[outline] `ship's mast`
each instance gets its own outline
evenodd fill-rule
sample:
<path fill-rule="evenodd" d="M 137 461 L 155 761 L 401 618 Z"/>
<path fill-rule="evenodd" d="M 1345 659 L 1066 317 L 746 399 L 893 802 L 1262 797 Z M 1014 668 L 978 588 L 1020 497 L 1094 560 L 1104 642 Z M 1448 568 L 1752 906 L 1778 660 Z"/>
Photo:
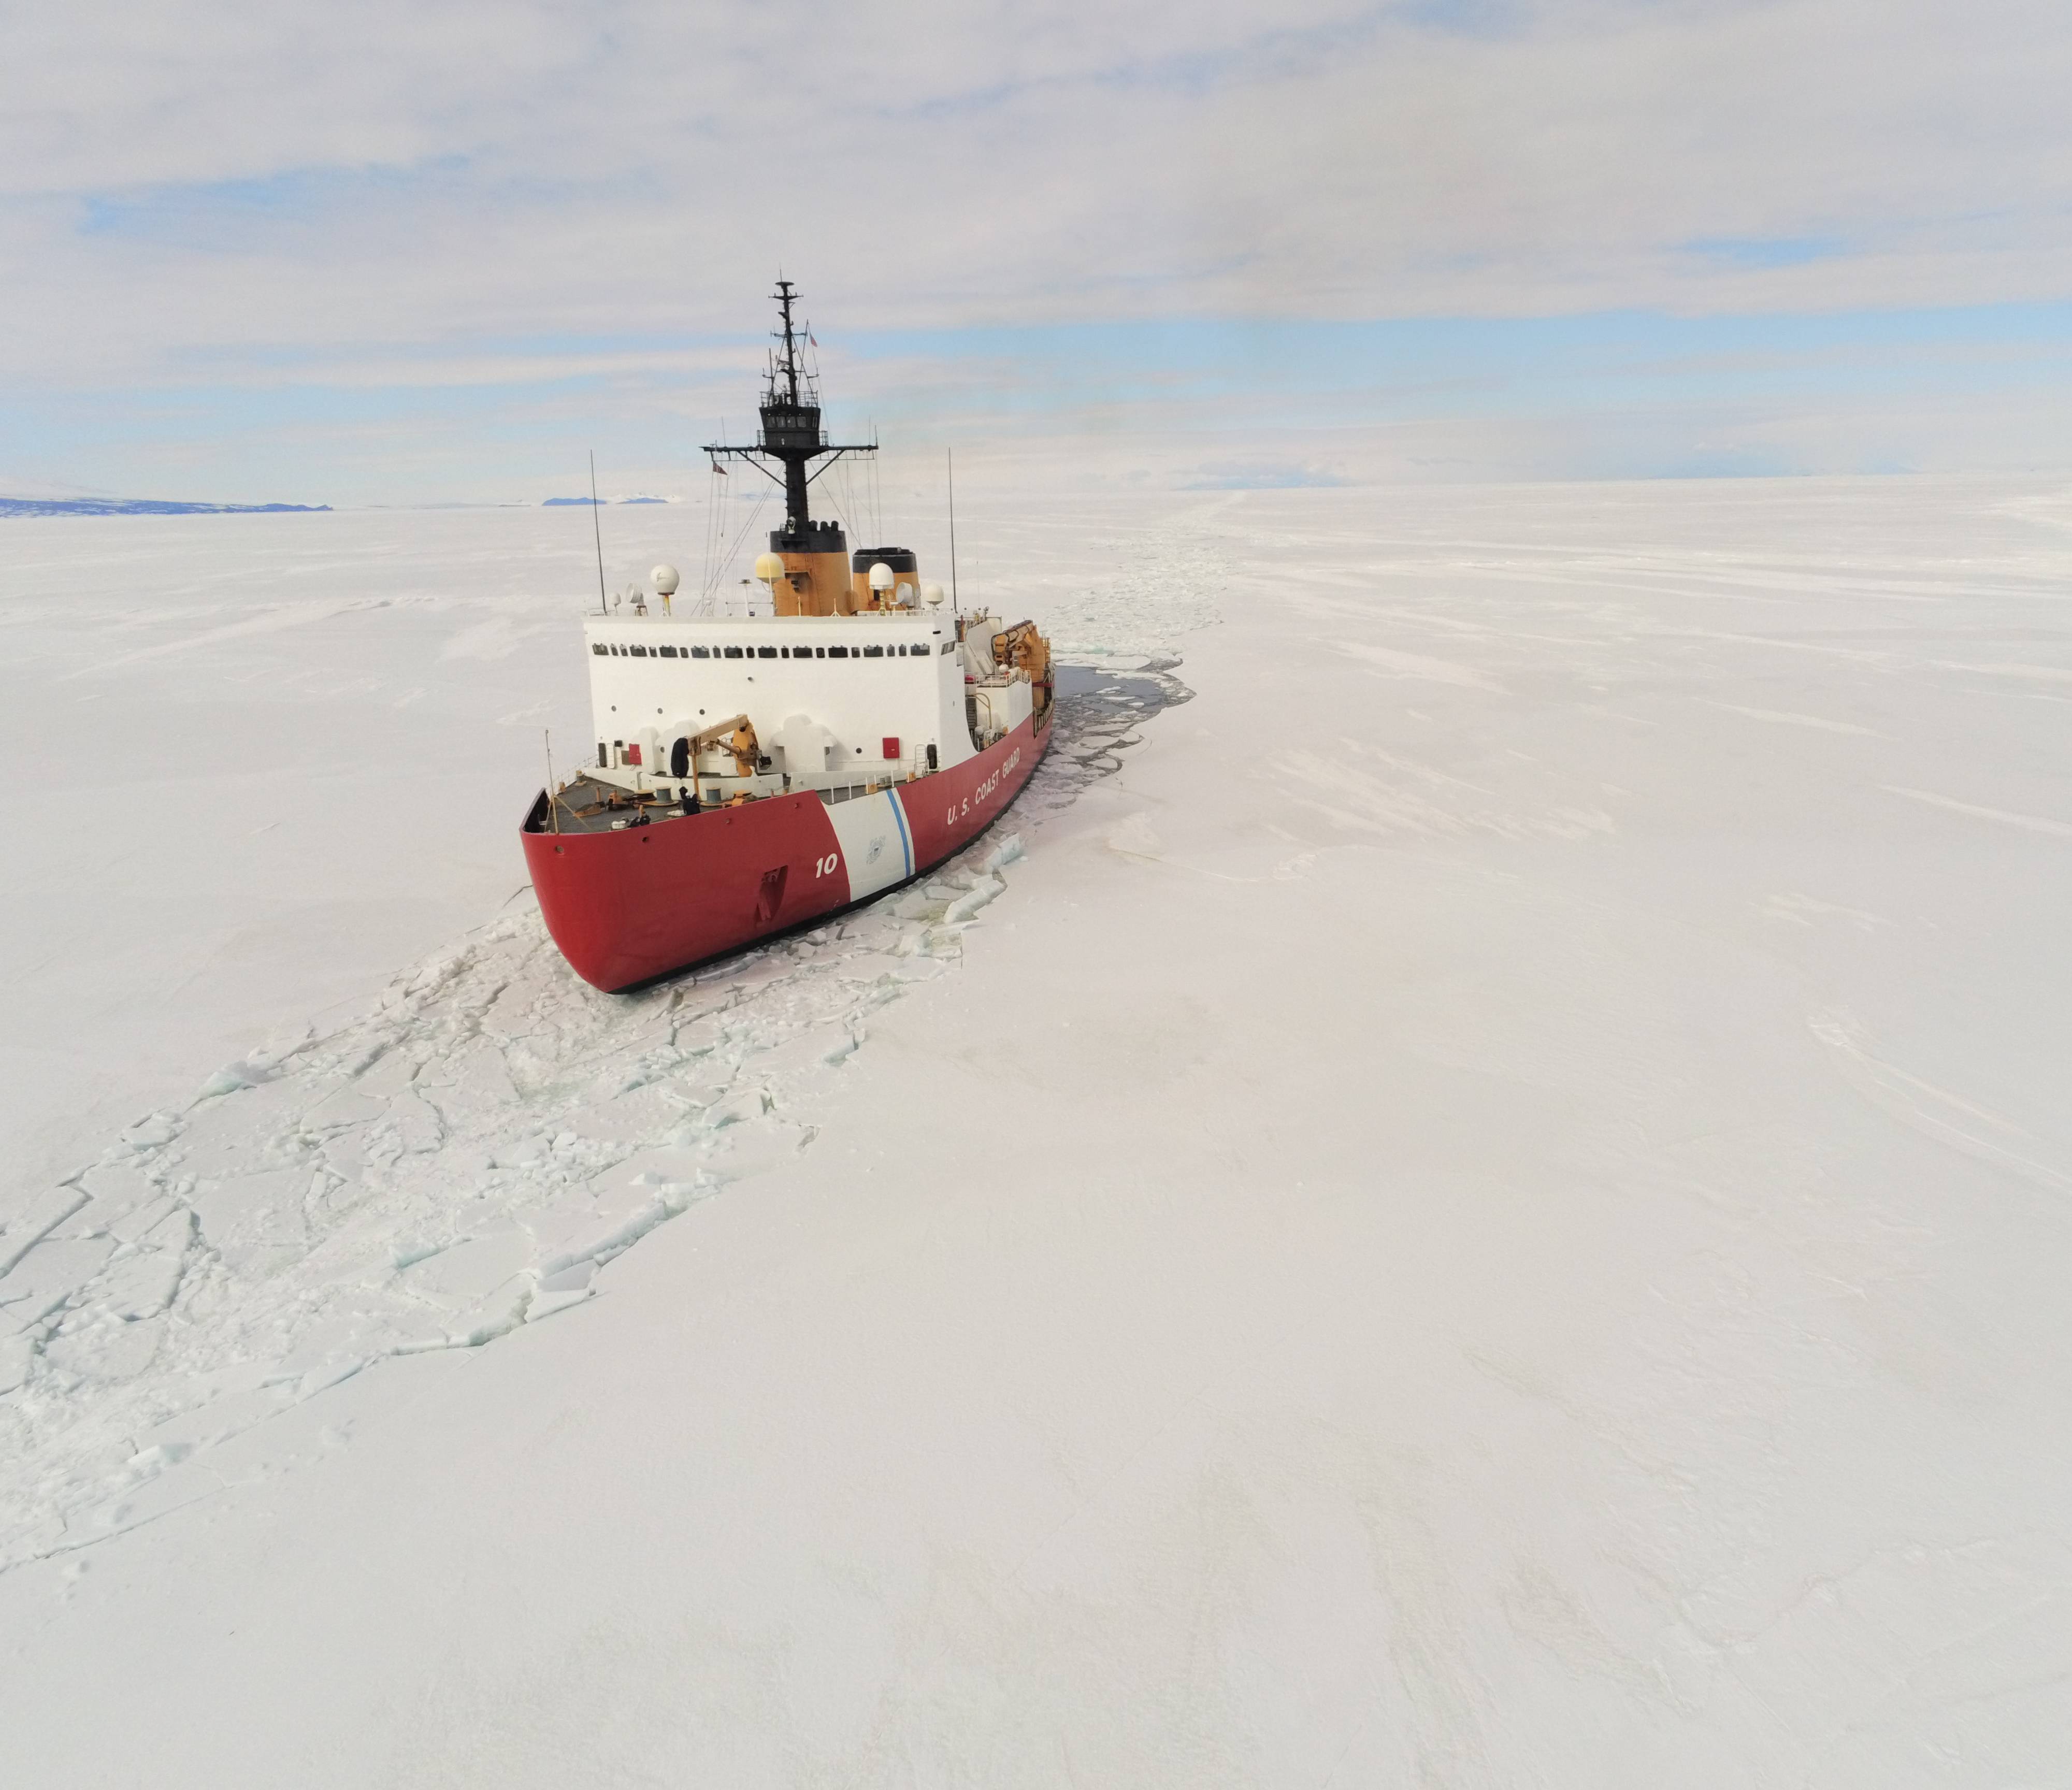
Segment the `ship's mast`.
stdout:
<path fill-rule="evenodd" d="M 783 354 L 780 365 L 786 380 L 787 400 L 794 407 L 799 403 L 799 377 L 796 359 L 796 347 L 791 310 L 795 299 L 795 289 L 792 281 L 779 277 L 775 295 L 779 304 L 782 326 L 775 334 L 783 344 Z M 773 366 L 771 381 L 771 393 L 773 401 L 775 395 L 775 377 L 779 367 Z"/>
<path fill-rule="evenodd" d="M 714 458 L 730 458 L 749 461 L 785 488 L 785 526 L 772 536 L 772 548 L 802 551 L 826 548 L 823 536 L 841 532 L 833 523 L 814 523 L 809 512 L 808 487 L 826 466 L 807 471 L 812 461 L 824 459 L 827 465 L 845 454 L 875 453 L 876 443 L 830 444 L 821 429 L 820 397 L 814 381 L 800 369 L 799 338 L 804 329 L 793 319 L 797 294 L 793 281 L 779 277 L 774 294 L 779 310 L 780 327 L 772 334 L 781 347 L 771 356 L 760 416 L 762 425 L 758 441 L 753 445 L 708 445 L 704 450 Z M 838 538 L 832 543 L 834 551 L 842 550 Z"/>

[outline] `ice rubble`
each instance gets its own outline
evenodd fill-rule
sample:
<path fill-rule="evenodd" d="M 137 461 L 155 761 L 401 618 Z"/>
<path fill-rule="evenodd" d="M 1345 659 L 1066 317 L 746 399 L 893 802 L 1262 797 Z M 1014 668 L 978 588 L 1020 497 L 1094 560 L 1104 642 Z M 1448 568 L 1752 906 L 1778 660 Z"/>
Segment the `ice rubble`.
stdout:
<path fill-rule="evenodd" d="M 632 997 L 601 996 L 569 973 L 532 909 L 515 913 L 401 977 L 366 1017 L 274 1057 L 231 1065 L 208 1078 L 190 1107 L 150 1114 L 9 1236 L 0 1316 L 10 1326 L 11 1394 L 0 1420 L 8 1460 L 0 1565 L 96 1538 L 165 1507 L 138 1486 L 184 1463 L 199 1496 L 210 1448 L 386 1356 L 481 1345 L 592 1295 L 595 1271 L 652 1229 L 743 1172 L 810 1142 L 813 1090 L 865 1037 L 871 1012 L 956 957 L 964 927 L 1005 886 L 994 868 L 1019 852 L 988 840 L 967 856 L 982 863 L 798 937 Z"/>

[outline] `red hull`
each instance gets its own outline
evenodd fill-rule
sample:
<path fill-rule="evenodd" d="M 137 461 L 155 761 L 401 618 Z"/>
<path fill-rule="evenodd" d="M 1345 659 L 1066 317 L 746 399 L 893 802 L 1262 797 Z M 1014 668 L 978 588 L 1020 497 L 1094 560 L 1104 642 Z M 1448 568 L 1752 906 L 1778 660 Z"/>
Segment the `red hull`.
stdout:
<path fill-rule="evenodd" d="M 521 835 L 532 882 L 550 934 L 578 974 L 602 991 L 623 991 L 828 915 L 923 873 L 969 843 L 1002 813 L 1028 780 L 1050 741 L 1048 719 L 1025 724 L 969 762 L 853 803 L 829 805 L 805 791 L 611 832 Z M 889 817 L 883 835 L 863 844 L 857 828 L 873 814 Z"/>

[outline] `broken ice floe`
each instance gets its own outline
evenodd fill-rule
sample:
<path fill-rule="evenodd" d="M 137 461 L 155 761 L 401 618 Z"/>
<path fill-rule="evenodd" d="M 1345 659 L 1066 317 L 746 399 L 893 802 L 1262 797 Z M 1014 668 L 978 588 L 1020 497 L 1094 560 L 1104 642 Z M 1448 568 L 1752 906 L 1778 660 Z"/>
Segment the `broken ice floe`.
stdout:
<path fill-rule="evenodd" d="M 737 1141 L 743 1132 L 772 1132 L 781 1152 L 808 1134 L 794 1113 L 862 1035 L 861 1014 L 944 965 L 884 954 L 899 922 L 867 909 L 825 930 L 631 998 L 598 995 L 567 971 L 533 913 L 513 915 L 397 983 L 368 1016 L 254 1074 L 212 1076 L 184 1112 L 158 1114 L 125 1131 L 101 1160 L 16 1218 L 0 1249 L 0 1566 L 80 1545 L 164 1508 L 135 1496 L 136 1477 L 204 1474 L 212 1450 L 390 1356 L 475 1346 L 595 1296 L 598 1271 L 641 1238 L 767 1156 Z"/>
<path fill-rule="evenodd" d="M 944 925 L 955 926 L 968 921 L 1004 891 L 1005 885 L 999 878 L 989 876 L 981 879 L 972 888 L 948 904 L 944 911 L 943 919 Z"/>

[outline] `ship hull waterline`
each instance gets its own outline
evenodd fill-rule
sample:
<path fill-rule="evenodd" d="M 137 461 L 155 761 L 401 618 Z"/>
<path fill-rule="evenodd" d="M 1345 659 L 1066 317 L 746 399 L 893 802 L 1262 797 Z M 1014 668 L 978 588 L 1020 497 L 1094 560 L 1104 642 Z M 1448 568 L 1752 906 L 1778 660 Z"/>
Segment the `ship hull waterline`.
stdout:
<path fill-rule="evenodd" d="M 826 803 L 816 792 L 801 791 L 611 831 L 562 834 L 525 828 L 521 837 L 533 885 L 549 934 L 578 975 L 602 991 L 621 993 L 832 916 L 924 874 L 973 842 L 1009 808 L 1050 745 L 1051 712 L 1046 711 L 960 765 L 842 803 Z M 545 791 L 532 811 L 545 811 Z"/>

